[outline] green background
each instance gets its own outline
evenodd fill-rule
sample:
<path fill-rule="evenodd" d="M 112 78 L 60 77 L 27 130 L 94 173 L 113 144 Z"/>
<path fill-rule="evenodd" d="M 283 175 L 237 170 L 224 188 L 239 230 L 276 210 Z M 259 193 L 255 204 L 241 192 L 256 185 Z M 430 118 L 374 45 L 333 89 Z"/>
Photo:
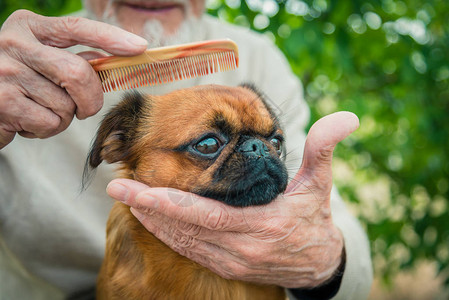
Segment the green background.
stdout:
<path fill-rule="evenodd" d="M 376 1 L 322 0 L 307 1 L 211 0 L 208 4 L 209 12 L 227 21 L 250 27 L 271 37 L 288 58 L 294 71 L 304 84 L 306 98 L 312 110 L 312 122 L 322 116 L 338 110 L 348 110 L 357 114 L 361 121 L 361 128 L 337 147 L 334 165 L 335 181 L 347 203 L 365 226 L 371 242 L 374 266 L 377 277 L 387 283 L 398 270 L 407 270 L 424 260 L 433 264 L 445 277 L 448 288 L 449 250 L 449 211 L 448 207 L 449 175 L 449 0 Z M 79 9 L 81 5 L 80 1 L 45 0 L 35 1 L 0 0 L 1 24 L 14 9 L 25 8 L 47 15 L 60 15 Z"/>

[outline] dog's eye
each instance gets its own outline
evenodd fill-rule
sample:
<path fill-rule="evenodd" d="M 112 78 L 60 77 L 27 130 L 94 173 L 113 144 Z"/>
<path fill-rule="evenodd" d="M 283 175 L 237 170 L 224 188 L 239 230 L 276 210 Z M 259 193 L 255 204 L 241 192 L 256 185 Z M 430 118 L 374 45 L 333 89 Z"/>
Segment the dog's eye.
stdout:
<path fill-rule="evenodd" d="M 280 139 L 276 138 L 272 138 L 270 141 L 270 142 L 273 146 L 275 149 L 277 154 L 280 156 L 282 152 L 282 143 Z"/>
<path fill-rule="evenodd" d="M 206 138 L 197 143 L 194 147 L 197 151 L 203 154 L 211 154 L 215 153 L 220 149 L 221 145 L 219 141 L 215 138 L 211 137 L 207 138 Z"/>

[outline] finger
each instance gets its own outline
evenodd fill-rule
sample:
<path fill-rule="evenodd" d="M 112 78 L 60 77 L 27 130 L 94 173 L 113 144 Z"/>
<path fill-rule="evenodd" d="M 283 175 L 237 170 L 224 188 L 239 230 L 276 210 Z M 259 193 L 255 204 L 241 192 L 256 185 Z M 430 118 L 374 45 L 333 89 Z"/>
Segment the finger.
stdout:
<path fill-rule="evenodd" d="M 262 258 L 270 253 L 264 249 L 269 249 L 273 243 L 269 241 L 267 232 L 260 238 L 255 238 L 250 234 L 235 232 L 214 231 L 197 225 L 183 222 L 166 216 L 153 211 L 141 211 L 131 207 L 131 211 L 144 227 L 176 251 L 184 255 L 186 250 L 190 251 L 196 254 L 200 251 L 207 250 L 217 251 L 218 248 L 222 259 L 225 254 L 228 260 L 232 260 L 243 266 L 252 267 L 262 267 L 264 259 Z M 256 266 L 249 264 L 257 260 Z"/>
<path fill-rule="evenodd" d="M 1 38 L 8 46 L 6 49 L 8 59 L 5 60 L 9 69 L 8 73 L 14 73 L 15 70 L 19 70 L 16 75 L 19 81 L 24 81 L 23 68 L 18 68 L 17 65 L 23 65 L 34 71 L 36 76 L 38 75 L 63 89 L 63 92 L 68 95 L 71 100 L 76 106 L 76 114 L 79 119 L 83 119 L 96 113 L 100 110 L 103 104 L 103 95 L 100 80 L 95 72 L 87 61 L 79 56 L 60 49 L 43 45 L 31 39 L 14 39 L 10 32 Z M 39 90 L 34 95 L 43 94 L 44 90 Z M 48 100 L 55 99 L 55 95 L 51 95 Z M 32 82 L 31 86 L 34 86 L 34 77 L 32 77 Z"/>
<path fill-rule="evenodd" d="M 169 188 L 151 188 L 137 181 L 126 179 L 116 179 L 111 181 L 107 188 L 108 194 L 113 198 L 129 206 L 142 211 L 150 211 L 158 213 L 172 219 L 200 226 L 213 231 L 246 232 L 258 232 L 273 220 L 281 219 L 292 213 L 279 204 L 283 199 L 281 197 L 267 205 L 240 208 L 228 206 L 221 202 L 191 193 Z"/>
<path fill-rule="evenodd" d="M 174 237 L 181 238 L 182 235 L 186 238 L 206 242 L 222 248 L 226 248 L 226 241 L 228 241 L 235 236 L 235 233 L 221 232 L 214 231 L 201 226 L 170 218 L 164 215 L 144 207 L 140 209 L 132 207 L 131 210 L 134 214 L 144 225 L 148 225 L 148 229 L 152 231 L 156 226 L 158 230 L 161 228 L 168 234 Z"/>
<path fill-rule="evenodd" d="M 267 282 L 274 281 L 271 275 L 270 269 L 279 265 L 273 266 L 271 263 L 267 264 L 263 263 L 271 259 L 266 259 L 269 253 L 263 252 L 262 247 L 256 247 L 243 239 L 234 243 L 237 247 L 223 247 L 212 242 L 201 240 L 199 236 L 194 236 L 187 234 L 174 225 L 174 221 L 163 217 L 159 218 L 157 214 L 150 214 L 131 208 L 133 214 L 149 232 L 153 233 L 158 239 L 175 251 L 211 270 L 215 273 L 225 278 L 229 279 L 246 280 Z M 223 232 L 215 232 L 215 237 L 223 237 Z M 229 235 L 225 232 L 224 235 Z"/>
<path fill-rule="evenodd" d="M 141 54 L 147 47 L 147 41 L 143 38 L 112 25 L 79 17 L 45 17 L 26 10 L 18 10 L 7 19 L 6 26 L 17 23 L 26 24 L 29 28 L 34 36 L 43 44 L 60 48 L 64 48 L 79 44 L 102 49 L 114 55 L 122 55 L 127 56 Z"/>
<path fill-rule="evenodd" d="M 107 188 L 107 192 L 111 197 L 128 205 L 134 208 L 145 211 L 154 211 L 170 218 L 192 224 L 198 225 L 212 230 L 229 231 L 240 229 L 241 230 L 251 230 L 245 220 L 246 220 L 245 211 L 248 208 L 238 209 L 227 206 L 217 201 L 210 199 L 201 197 L 194 194 L 167 188 L 151 188 L 139 182 L 127 179 L 116 179 L 111 181 Z"/>
<path fill-rule="evenodd" d="M 134 180 L 128 179 L 113 179 L 108 185 L 106 189 L 107 194 L 111 197 L 118 201 L 122 202 L 132 207 L 139 207 L 135 200 L 136 196 L 141 192 L 150 189 L 150 187 L 144 184 Z"/>
<path fill-rule="evenodd" d="M 263 283 L 285 285 L 294 287 L 298 284 L 299 278 L 309 283 L 316 268 L 310 267 L 310 257 L 305 256 L 301 259 L 291 258 L 291 253 L 288 254 L 289 259 L 280 261 L 278 257 L 271 254 L 271 252 L 264 249 L 265 242 L 262 242 L 261 247 L 255 246 L 255 244 L 241 239 L 235 242 L 236 247 L 230 247 L 226 248 L 200 239 L 199 236 L 194 236 L 187 234 L 181 229 L 174 225 L 176 221 L 171 220 L 156 213 L 145 213 L 131 207 L 131 212 L 142 224 L 145 228 L 165 244 L 178 253 L 198 263 L 224 278 L 238 280 L 252 281 Z M 215 236 L 219 237 L 223 235 L 221 232 L 215 232 Z M 291 278 L 287 282 L 285 278 Z M 295 277 L 291 276 L 295 273 Z"/>
<path fill-rule="evenodd" d="M 15 75 L 10 76 L 10 79 L 16 82 L 18 87 L 26 97 L 47 108 L 54 112 L 54 113 L 61 118 L 59 126 L 54 131 L 54 133 L 58 133 L 66 129 L 70 124 L 73 118 L 76 107 L 75 104 L 65 90 L 49 81 L 41 75 L 28 67 L 22 65 L 15 67 L 17 71 Z"/>
<path fill-rule="evenodd" d="M 160 240 L 176 252 L 205 267 L 211 270 L 215 273 L 225 278 L 232 279 L 239 275 L 239 270 L 244 269 L 241 257 L 232 254 L 225 249 L 216 245 L 185 234 L 178 230 L 170 230 L 173 228 L 169 222 L 164 222 L 159 219 L 155 219 L 153 214 L 149 215 L 131 207 L 132 213 L 142 224 L 147 230 L 153 234 Z"/>
<path fill-rule="evenodd" d="M 0 106 L 1 124 L 0 124 L 4 131 L 22 133 L 26 136 L 28 135 L 24 132 L 28 132 L 30 136 L 34 137 L 44 138 L 49 137 L 57 133 L 57 131 L 61 123 L 61 118 L 52 111 L 21 95 L 15 98 L 6 98 L 0 101 Z"/>
<path fill-rule="evenodd" d="M 287 188 L 286 193 L 290 192 L 296 188 L 306 178 L 309 180 L 319 179 L 322 184 L 326 183 L 326 189 L 330 190 L 332 183 L 332 157 L 335 146 L 341 141 L 358 128 L 359 124 L 358 118 L 355 114 L 348 112 L 338 112 L 322 118 L 313 125 L 308 134 L 304 151 L 303 163 L 300 169 L 292 181 Z"/>
<path fill-rule="evenodd" d="M 82 52 L 77 53 L 77 55 L 88 61 L 94 59 L 103 58 L 109 56 L 105 54 L 97 51 L 84 51 Z"/>
<path fill-rule="evenodd" d="M 198 195 L 173 189 L 165 188 L 152 188 L 154 189 L 144 191 L 137 195 L 136 201 L 139 207 L 145 207 L 167 216 L 173 219 L 201 226 L 214 231 L 234 231 L 238 230 L 245 231 L 249 231 L 248 225 L 245 221 L 246 219 L 244 213 L 245 208 L 236 208 L 225 205 L 218 201 L 198 196 Z"/>
<path fill-rule="evenodd" d="M 83 44 L 103 49 L 113 54 L 120 55 L 134 55 L 143 52 L 146 48 L 146 41 L 135 35 L 113 26 L 106 24 L 81 18 L 71 17 L 54 18 L 41 16 L 25 10 L 21 10 L 12 14 L 2 26 L 2 42 L 5 52 L 19 60 L 32 69 L 38 72 L 57 85 L 65 89 L 76 104 L 76 114 L 79 119 L 83 119 L 98 112 L 103 104 L 103 95 L 99 78 L 87 61 L 78 56 L 54 47 L 66 47 L 78 44 Z M 19 34 L 22 39 L 16 39 Z"/>
<path fill-rule="evenodd" d="M 64 90 L 54 84 L 38 73 L 16 60 L 8 60 L 3 57 L 0 60 L 2 67 L 2 75 L 3 79 L 1 85 L 2 92 L 1 110 L 1 126 L 3 126 L 2 143 L 8 142 L 13 137 L 15 132 L 27 138 L 44 138 L 52 136 L 66 129 L 72 121 L 74 112 L 76 106 Z"/>
<path fill-rule="evenodd" d="M 186 223 L 193 224 L 215 231 L 227 232 L 237 232 L 244 233 L 258 231 L 262 230 L 268 221 L 269 217 L 280 213 L 277 200 L 267 205 L 248 207 L 233 207 L 225 204 L 219 201 L 199 196 L 195 194 L 174 189 L 166 188 L 153 188 L 148 190 L 143 191 L 136 196 L 137 209 L 145 208 L 157 212 L 166 216 Z"/>
<path fill-rule="evenodd" d="M 140 211 L 134 208 L 130 208 L 132 213 L 142 224 L 149 231 L 168 245 L 178 251 L 182 251 L 182 249 L 196 249 L 196 251 L 201 251 L 200 245 L 210 244 L 200 239 L 199 240 L 196 236 L 192 235 L 193 231 L 189 232 L 191 234 L 186 234 L 181 230 L 179 230 L 179 223 L 174 220 L 168 218 L 163 216 L 156 213 L 151 213 Z"/>
<path fill-rule="evenodd" d="M 15 136 L 15 132 L 13 130 L 12 132 L 5 129 L 0 126 L 0 149 L 1 149 L 7 145 L 13 140 Z"/>
<path fill-rule="evenodd" d="M 66 91 L 76 105 L 76 116 L 80 119 L 84 119 L 97 113 L 101 108 L 103 104 L 103 94 L 99 77 L 98 76 L 87 61 L 79 56 L 59 49 L 37 44 L 33 47 L 25 46 L 21 49 L 27 49 L 27 51 L 22 51 L 20 55 L 20 59 L 23 63 Z"/>
<path fill-rule="evenodd" d="M 251 237 L 240 232 L 217 231 L 194 224 L 185 222 L 175 218 L 171 218 L 150 208 L 140 201 L 136 201 L 136 196 L 139 197 L 146 191 L 150 191 L 147 186 L 138 182 L 126 179 L 118 179 L 110 183 L 107 188 L 108 194 L 117 199 L 132 207 L 132 211 L 139 213 L 140 212 L 145 213 L 139 219 L 141 222 L 145 218 L 145 224 L 157 224 L 158 229 L 160 227 L 164 228 L 165 232 L 169 233 L 173 236 L 187 236 L 219 247 L 227 250 L 232 251 L 236 244 L 248 243 Z M 258 213 L 257 219 L 266 221 L 268 220 Z M 177 205 L 186 205 L 186 201 L 179 201 Z M 245 229 L 248 229 L 248 223 L 246 222 Z M 127 188 L 121 182 L 126 182 Z M 250 221 L 246 217 L 246 221 Z"/>

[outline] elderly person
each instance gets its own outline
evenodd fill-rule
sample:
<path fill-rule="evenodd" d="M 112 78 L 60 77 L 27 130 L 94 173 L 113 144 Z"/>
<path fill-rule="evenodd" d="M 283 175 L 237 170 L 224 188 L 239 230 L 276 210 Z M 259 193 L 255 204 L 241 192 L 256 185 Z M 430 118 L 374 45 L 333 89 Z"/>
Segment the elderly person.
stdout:
<path fill-rule="evenodd" d="M 357 127 L 357 119 L 349 114 L 334 115 L 317 124 L 311 132 L 306 147 L 304 130 L 310 114 L 303 98 L 302 88 L 279 50 L 267 39 L 246 29 L 223 23 L 204 14 L 204 0 L 85 0 L 84 10 L 69 17 L 44 17 L 25 10 L 14 12 L 3 24 L 0 34 L 0 181 L 0 289 L 3 299 L 89 299 L 93 294 L 96 275 L 101 263 L 104 250 L 106 220 L 112 203 L 104 191 L 114 198 L 136 208 L 135 215 L 147 229 L 175 250 L 226 278 L 276 284 L 285 287 L 291 299 L 365 299 L 373 279 L 367 237 L 357 222 L 349 213 L 336 191 L 332 190 L 331 164 L 333 147 Z M 104 112 L 118 102 L 122 93 L 118 92 L 103 95 L 99 80 L 86 59 L 104 56 L 105 52 L 116 55 L 137 55 L 149 47 L 220 38 L 232 38 L 240 47 L 240 66 L 238 70 L 195 78 L 155 87 L 140 88 L 144 93 L 159 94 L 194 85 L 213 83 L 233 86 L 250 80 L 264 92 L 281 115 L 286 134 L 288 152 L 287 161 L 292 181 L 282 199 L 262 207 L 239 209 L 230 207 L 219 211 L 210 208 L 210 200 L 178 191 L 169 197 L 137 182 L 113 178 L 113 168 L 107 165 L 100 167 L 91 186 L 86 192 L 80 193 L 79 189 L 84 161 L 97 126 Z M 216 246 L 212 252 L 204 251 L 201 231 L 216 231 Z M 188 208 L 176 205 L 185 196 L 195 200 Z M 230 225 L 244 217 L 247 227 L 229 229 Z M 190 224 L 191 232 L 180 227 L 179 223 Z M 196 242 L 183 244 L 183 235 Z M 152 211 L 157 214 L 146 215 L 144 211 Z M 161 228 L 174 234 L 165 235 Z"/>

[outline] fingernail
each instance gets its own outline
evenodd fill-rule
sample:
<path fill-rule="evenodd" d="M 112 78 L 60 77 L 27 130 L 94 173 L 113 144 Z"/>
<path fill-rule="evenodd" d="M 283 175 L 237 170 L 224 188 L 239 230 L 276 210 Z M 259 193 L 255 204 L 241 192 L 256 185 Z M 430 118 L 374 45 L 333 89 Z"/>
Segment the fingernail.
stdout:
<path fill-rule="evenodd" d="M 128 199 L 129 192 L 128 188 L 121 184 L 117 183 L 109 183 L 106 190 L 109 195 L 113 198 L 122 202 L 126 202 Z"/>
<path fill-rule="evenodd" d="M 139 36 L 134 34 L 130 34 L 130 35 L 127 39 L 127 41 L 135 46 L 139 46 L 139 47 L 143 46 L 147 46 L 148 44 L 147 40 Z"/>
<path fill-rule="evenodd" d="M 136 201 L 138 204 L 151 209 L 157 209 L 159 206 L 159 200 L 155 197 L 154 196 L 147 193 L 142 193 L 138 195 L 137 194 Z"/>

